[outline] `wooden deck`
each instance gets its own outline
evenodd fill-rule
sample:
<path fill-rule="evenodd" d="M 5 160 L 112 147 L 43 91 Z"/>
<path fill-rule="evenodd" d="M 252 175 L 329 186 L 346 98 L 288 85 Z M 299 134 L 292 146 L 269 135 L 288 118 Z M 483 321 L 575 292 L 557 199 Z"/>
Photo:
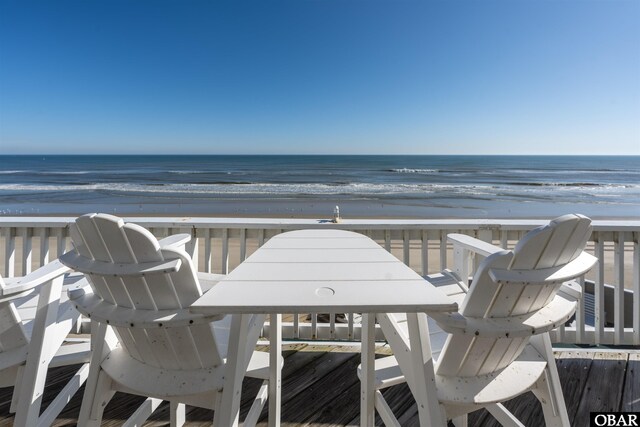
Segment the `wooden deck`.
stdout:
<path fill-rule="evenodd" d="M 285 351 L 282 421 L 282 426 L 315 426 L 320 427 L 358 425 L 359 401 L 359 382 L 355 372 L 359 362 L 359 347 L 294 344 L 286 344 Z M 556 352 L 557 362 L 569 416 L 574 426 L 589 426 L 589 411 L 640 411 L 640 353 L 578 351 Z M 399 418 L 402 426 L 418 425 L 416 406 L 406 386 L 396 386 L 384 391 L 388 401 Z M 119 426 L 134 410 L 142 398 L 118 393 L 106 408 L 103 426 Z M 544 425 L 540 406 L 531 394 L 526 394 L 505 404 L 528 426 L 539 426 Z M 66 382 L 73 371 L 69 368 L 56 368 L 49 373 L 43 407 Z M 76 426 L 83 388 L 69 404 L 54 425 L 59 426 Z M 212 411 L 187 407 L 187 426 L 200 426 L 211 425 Z M 12 388 L 2 388 L 0 392 L 0 426 L 11 425 L 12 421 L 9 411 Z M 243 389 L 242 420 L 248 409 L 259 384 L 256 380 L 246 380 Z M 145 425 L 154 426 L 167 426 L 169 421 L 168 405 L 163 404 Z M 470 426 L 494 426 L 498 423 L 485 411 L 478 411 L 470 416 Z M 388 350 L 382 346 L 377 352 L 384 355 Z M 259 425 L 266 426 L 264 419 Z"/>

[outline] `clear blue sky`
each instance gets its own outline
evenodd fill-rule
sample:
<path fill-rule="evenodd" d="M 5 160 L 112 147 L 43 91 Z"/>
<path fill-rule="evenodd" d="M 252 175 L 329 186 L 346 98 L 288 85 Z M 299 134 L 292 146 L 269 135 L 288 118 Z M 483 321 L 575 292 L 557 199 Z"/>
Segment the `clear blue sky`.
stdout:
<path fill-rule="evenodd" d="M 640 1 L 415 1 L 309 0 L 242 2 L 180 1 L 0 1 L 0 154 L 95 153 L 380 154 L 640 154 Z"/>

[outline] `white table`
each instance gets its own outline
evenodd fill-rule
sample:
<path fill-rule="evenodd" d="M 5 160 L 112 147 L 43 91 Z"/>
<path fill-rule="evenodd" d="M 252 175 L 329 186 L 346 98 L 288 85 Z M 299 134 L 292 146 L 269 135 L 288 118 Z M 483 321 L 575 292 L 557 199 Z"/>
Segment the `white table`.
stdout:
<path fill-rule="evenodd" d="M 245 316 L 234 316 L 228 361 L 230 372 L 235 372 L 237 381 L 229 383 L 241 384 L 244 366 L 239 366 L 232 356 L 241 356 L 246 345 L 233 330 L 240 331 L 249 314 L 270 314 L 271 373 L 269 406 L 270 412 L 269 426 L 280 426 L 280 392 L 281 376 L 278 361 L 281 350 L 280 318 L 282 313 L 311 312 L 336 313 L 363 312 L 362 339 L 361 426 L 372 426 L 374 421 L 374 357 L 375 313 L 407 313 L 412 356 L 416 364 L 410 368 L 414 375 L 424 375 L 425 381 L 419 381 L 412 391 L 417 400 L 427 404 L 419 406 L 421 425 L 444 425 L 445 421 L 439 409 L 436 392 L 426 316 L 416 314 L 437 311 L 456 311 L 458 306 L 452 300 L 368 237 L 357 233 L 339 230 L 301 230 L 283 233 L 271 239 L 192 305 L 191 311 L 201 313 L 233 313 Z M 240 391 L 224 387 L 222 404 L 225 410 L 238 411 Z"/>

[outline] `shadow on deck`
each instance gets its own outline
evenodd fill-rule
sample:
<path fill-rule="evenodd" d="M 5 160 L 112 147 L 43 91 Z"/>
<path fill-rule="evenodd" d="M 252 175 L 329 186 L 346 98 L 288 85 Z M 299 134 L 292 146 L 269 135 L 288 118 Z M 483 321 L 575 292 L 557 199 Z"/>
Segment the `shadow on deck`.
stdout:
<path fill-rule="evenodd" d="M 283 389 L 282 426 L 315 426 L 319 427 L 359 425 L 359 382 L 355 372 L 360 360 L 358 347 L 296 344 L 286 344 L 285 349 L 285 362 L 283 370 Z M 588 426 L 590 411 L 640 411 L 640 353 L 576 351 L 556 352 L 559 373 L 570 419 L 575 426 Z M 417 408 L 405 384 L 389 388 L 384 393 L 388 402 L 398 417 L 402 426 L 418 426 Z M 118 393 L 106 407 L 103 426 L 119 426 L 132 413 L 143 398 Z M 505 404 L 527 426 L 544 426 L 540 405 L 529 392 Z M 43 408 L 72 375 L 73 370 L 67 367 L 51 370 L 47 379 Z M 67 406 L 54 426 L 76 426 L 82 396 L 82 388 Z M 187 426 L 211 426 L 212 411 L 187 407 Z M 0 426 L 12 425 L 12 417 L 9 413 L 12 388 L 2 388 L 0 392 Z M 247 379 L 243 385 L 242 421 L 260 384 L 257 380 Z M 168 404 L 163 403 L 145 425 L 152 426 L 165 426 L 169 424 Z M 499 425 L 485 410 L 470 414 L 469 426 L 495 426 Z M 266 408 L 259 426 L 266 426 Z M 377 350 L 381 354 L 387 353 L 384 347 Z"/>

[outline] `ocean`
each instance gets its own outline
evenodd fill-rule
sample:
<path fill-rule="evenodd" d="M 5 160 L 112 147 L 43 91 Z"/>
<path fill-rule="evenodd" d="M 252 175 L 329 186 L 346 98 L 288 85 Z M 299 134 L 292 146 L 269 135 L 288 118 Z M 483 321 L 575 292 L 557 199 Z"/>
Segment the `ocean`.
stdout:
<path fill-rule="evenodd" d="M 640 218 L 640 156 L 271 156 L 233 155 L 156 156 L 56 155 L 0 156 L 0 215 L 77 215 L 89 212 L 105 212 L 121 215 L 230 216 L 259 216 L 331 218 L 336 204 L 344 218 L 548 218 L 571 212 L 582 213 L 595 218 Z"/>

